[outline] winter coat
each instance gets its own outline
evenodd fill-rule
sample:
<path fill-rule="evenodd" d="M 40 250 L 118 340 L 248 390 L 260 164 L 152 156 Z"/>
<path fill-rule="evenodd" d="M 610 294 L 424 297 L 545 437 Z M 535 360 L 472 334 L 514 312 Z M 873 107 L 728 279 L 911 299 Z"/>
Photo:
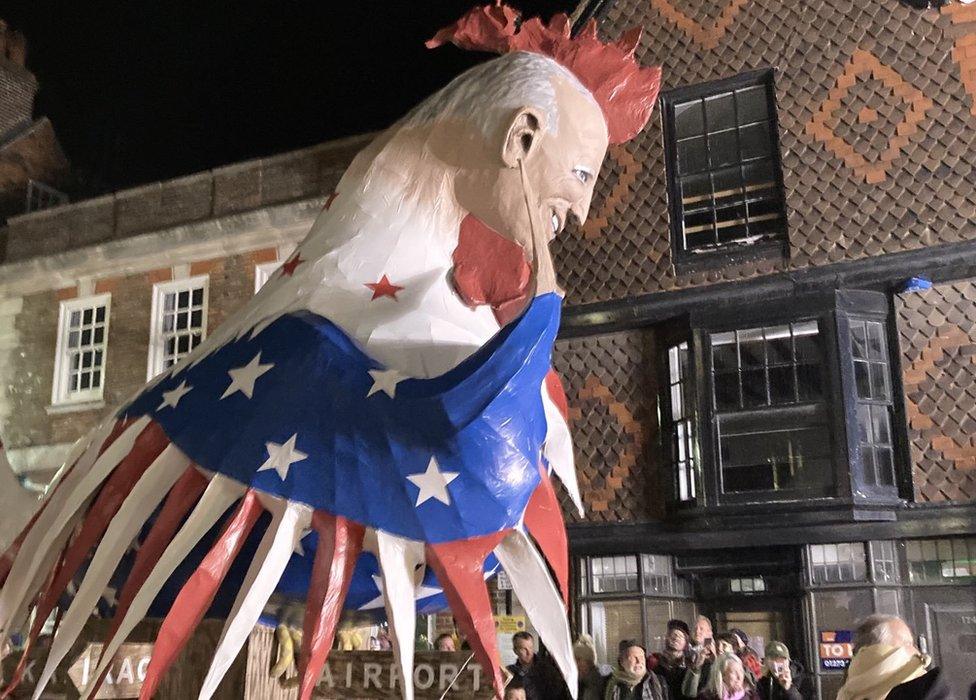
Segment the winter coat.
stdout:
<path fill-rule="evenodd" d="M 785 690 L 779 682 L 771 675 L 767 673 L 760 678 L 756 683 L 756 687 L 759 697 L 763 700 L 802 700 L 802 696 L 798 689 L 797 685 L 798 679 L 794 677 L 789 690 Z"/>
<path fill-rule="evenodd" d="M 616 681 L 612 676 L 608 679 L 608 683 L 604 695 L 604 700 L 671 700 L 670 692 L 666 683 L 656 674 L 648 671 L 643 680 L 634 688 L 639 690 L 639 694 L 634 692 L 625 685 Z"/>
<path fill-rule="evenodd" d="M 896 686 L 888 694 L 886 700 L 954 700 L 954 696 L 945 681 L 940 668 L 935 668 L 919 677 Z"/>

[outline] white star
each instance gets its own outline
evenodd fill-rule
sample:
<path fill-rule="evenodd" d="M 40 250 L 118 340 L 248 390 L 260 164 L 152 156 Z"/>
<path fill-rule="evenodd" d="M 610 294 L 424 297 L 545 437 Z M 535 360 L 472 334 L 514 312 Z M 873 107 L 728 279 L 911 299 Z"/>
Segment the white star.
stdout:
<path fill-rule="evenodd" d="M 308 455 L 300 451 L 295 448 L 297 437 L 297 432 L 287 440 L 285 444 L 280 444 L 272 442 L 266 442 L 266 447 L 269 457 L 266 461 L 257 471 L 262 471 L 274 469 L 279 475 L 282 480 L 286 479 L 291 464 L 306 459 Z"/>
<path fill-rule="evenodd" d="M 260 351 L 247 365 L 229 370 L 228 373 L 232 381 L 228 387 L 220 398 L 221 400 L 229 396 L 238 391 L 244 394 L 249 399 L 253 397 L 255 383 L 258 378 L 274 367 L 273 363 L 260 365 L 261 353 Z"/>
<path fill-rule="evenodd" d="M 157 411 L 169 406 L 169 407 L 176 408 L 183 396 L 189 392 L 194 387 L 188 386 L 185 380 L 182 380 L 180 385 L 173 389 L 162 394 L 163 400 L 157 409 Z"/>
<path fill-rule="evenodd" d="M 302 544 L 302 540 L 310 534 L 312 530 L 310 528 L 302 531 L 298 534 L 293 552 L 300 557 L 304 557 L 306 553 Z"/>
<path fill-rule="evenodd" d="M 381 390 L 391 398 L 395 398 L 395 393 L 397 384 L 407 378 L 394 369 L 387 370 L 369 370 L 368 373 L 373 379 L 373 384 L 366 396 L 371 396 Z"/>
<path fill-rule="evenodd" d="M 406 476 L 406 478 L 420 489 L 415 507 L 419 506 L 431 498 L 435 499 L 446 505 L 450 505 L 450 496 L 447 489 L 448 485 L 460 475 L 456 472 L 441 472 L 435 457 L 432 456 L 425 472 Z"/>
<path fill-rule="evenodd" d="M 375 573 L 372 578 L 379 592 L 378 596 L 360 607 L 359 610 L 366 610 L 383 608 L 385 604 L 382 577 Z M 444 589 L 425 585 L 422 580 L 415 588 L 415 600 L 421 600 L 428 597 L 442 593 Z"/>

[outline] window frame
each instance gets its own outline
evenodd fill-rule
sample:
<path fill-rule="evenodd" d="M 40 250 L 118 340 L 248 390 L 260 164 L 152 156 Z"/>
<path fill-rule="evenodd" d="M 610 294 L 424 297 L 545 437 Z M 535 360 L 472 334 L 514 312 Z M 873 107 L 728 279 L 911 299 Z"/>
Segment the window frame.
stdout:
<path fill-rule="evenodd" d="M 728 78 L 675 88 L 664 92 L 659 97 L 666 171 L 671 259 L 676 269 L 686 271 L 712 268 L 760 258 L 789 257 L 788 224 L 775 86 L 776 72 L 774 68 L 768 67 L 744 72 Z M 783 228 L 775 237 L 753 243 L 733 242 L 707 249 L 690 250 L 685 247 L 683 229 L 684 213 L 677 164 L 677 139 L 674 105 L 696 99 L 702 99 L 716 94 L 760 86 L 766 87 L 772 143 L 771 159 L 780 195 L 780 218 Z"/>
<path fill-rule="evenodd" d="M 673 514 L 693 513 L 712 508 L 734 512 L 755 503 L 774 504 L 808 502 L 811 508 L 827 502 L 841 504 L 883 506 L 899 504 L 912 498 L 910 464 L 893 301 L 889 293 L 833 289 L 793 296 L 759 300 L 745 308 L 716 307 L 693 311 L 687 318 L 660 327 L 659 416 L 663 455 L 670 469 L 668 511 Z M 822 403 L 831 442 L 831 478 L 825 486 L 808 490 L 798 489 L 723 493 L 715 408 L 713 402 L 713 374 L 710 334 L 727 331 L 808 321 L 817 320 L 820 334 Z M 878 488 L 866 482 L 858 445 L 857 403 L 850 340 L 850 319 L 883 321 L 892 410 L 891 418 L 895 487 Z M 677 475 L 668 446 L 672 428 L 668 395 L 667 350 L 687 338 L 693 354 L 688 365 L 693 372 L 696 424 L 699 453 L 697 468 L 699 476 L 698 497 L 694 502 L 678 502 Z"/>
<path fill-rule="evenodd" d="M 166 337 L 163 327 L 163 299 L 165 294 L 187 290 L 191 292 L 201 286 L 203 290 L 201 336 L 201 343 L 206 339 L 207 333 L 209 310 L 209 275 L 205 274 L 197 276 L 156 283 L 153 287 L 150 322 L 150 338 L 147 362 L 147 381 L 152 379 L 167 369 L 163 364 L 165 357 L 165 350 L 164 345 Z"/>
<path fill-rule="evenodd" d="M 64 300 L 60 302 L 51 401 L 51 406 L 68 406 L 103 401 L 106 379 L 111 311 L 111 292 Z M 70 314 L 74 311 L 81 311 L 105 307 L 104 339 L 101 345 L 102 352 L 101 379 L 99 388 L 70 392 L 70 364 L 68 360 L 68 341 Z"/>
<path fill-rule="evenodd" d="M 254 294 L 257 294 L 260 290 L 271 278 L 275 271 L 279 269 L 284 261 L 257 263 L 254 268 Z"/>

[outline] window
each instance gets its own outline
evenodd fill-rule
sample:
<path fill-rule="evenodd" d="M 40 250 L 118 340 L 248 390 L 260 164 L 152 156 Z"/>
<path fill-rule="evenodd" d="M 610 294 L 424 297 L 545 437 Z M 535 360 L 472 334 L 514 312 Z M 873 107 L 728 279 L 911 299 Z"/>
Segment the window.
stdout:
<path fill-rule="evenodd" d="M 895 544 L 891 541 L 874 541 L 870 543 L 870 549 L 872 554 L 873 570 L 873 577 L 876 582 L 883 583 L 892 583 L 897 582 L 899 578 L 898 567 L 898 561 L 895 549 Z"/>
<path fill-rule="evenodd" d="M 202 276 L 188 279 L 156 284 L 153 293 L 151 335 L 147 376 L 151 378 L 175 364 L 202 342 L 206 335 L 208 296 L 208 277 Z"/>
<path fill-rule="evenodd" d="M 275 271 L 281 266 L 282 262 L 269 262 L 255 265 L 255 286 L 254 293 L 256 294 L 267 282 Z"/>
<path fill-rule="evenodd" d="M 850 319 L 851 355 L 853 361 L 856 396 L 859 450 L 867 482 L 881 486 L 895 486 L 891 422 L 891 391 L 889 375 L 888 354 L 885 339 L 884 324 L 880 322 Z"/>
<path fill-rule="evenodd" d="M 581 581 L 580 612 L 584 630 L 593 637 L 600 662 L 614 662 L 618 640 L 628 638 L 643 639 L 645 643 L 652 642 L 651 648 L 659 648 L 663 640 L 667 621 L 674 617 L 690 617 L 689 608 L 691 592 L 691 583 L 674 573 L 672 557 L 648 553 L 622 555 L 585 557 L 580 560 Z"/>
<path fill-rule="evenodd" d="M 711 384 L 722 492 L 727 494 L 755 491 L 779 491 L 823 487 L 828 483 L 832 453 L 826 408 L 823 401 L 821 355 L 818 324 L 815 320 L 709 334 L 712 376 Z"/>
<path fill-rule="evenodd" d="M 833 544 L 809 545 L 809 567 L 812 584 L 845 583 L 867 580 L 867 558 L 864 544 L 860 542 L 849 542 Z"/>
<path fill-rule="evenodd" d="M 717 82 L 677 89 L 662 96 L 662 111 L 665 121 L 665 147 L 672 228 L 672 246 L 676 262 L 687 261 L 708 251 L 729 250 L 773 240 L 781 251 L 785 237 L 785 216 L 772 71 L 764 70 Z"/>
<path fill-rule="evenodd" d="M 101 400 L 104 385 L 110 304 L 110 294 L 95 296 L 61 302 L 59 317 L 59 325 L 52 396 L 52 404 L 80 403 Z"/>
<path fill-rule="evenodd" d="M 696 497 L 696 482 L 698 451 L 694 428 L 694 400 L 691 393 L 690 354 L 687 341 L 668 349 L 668 368 L 670 423 L 670 457 L 675 470 L 677 500 L 682 502 L 693 501 Z"/>
<path fill-rule="evenodd" d="M 25 207 L 26 212 L 31 212 L 53 207 L 66 203 L 68 199 L 67 195 L 49 186 L 29 178 L 27 189 Z"/>
<path fill-rule="evenodd" d="M 976 577 L 976 537 L 912 540 L 906 542 L 906 550 L 910 579 L 912 583 L 964 583 L 971 584 Z"/>

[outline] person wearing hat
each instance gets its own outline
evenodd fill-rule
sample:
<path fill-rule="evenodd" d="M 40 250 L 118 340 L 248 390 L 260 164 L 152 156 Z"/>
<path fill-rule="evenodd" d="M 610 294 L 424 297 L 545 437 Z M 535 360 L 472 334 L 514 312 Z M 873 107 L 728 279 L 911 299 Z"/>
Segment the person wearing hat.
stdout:
<path fill-rule="evenodd" d="M 744 668 L 754 679 L 760 677 L 763 672 L 763 666 L 762 661 L 759 655 L 749 644 L 749 638 L 746 632 L 739 628 L 733 628 L 728 631 L 733 637 L 734 653 L 742 660 Z"/>
<path fill-rule="evenodd" d="M 665 682 L 656 674 L 648 671 L 646 665 L 646 652 L 639 640 L 625 639 L 620 642 L 618 648 L 618 660 L 609 679 L 603 696 L 604 700 L 671 700 L 670 690 Z"/>
<path fill-rule="evenodd" d="M 597 663 L 595 644 L 589 635 L 581 634 L 573 647 L 573 652 L 578 671 L 578 685 L 577 700 L 602 700 L 603 692 L 606 682 L 606 673 Z"/>
<path fill-rule="evenodd" d="M 802 700 L 802 696 L 796 686 L 788 648 L 784 643 L 777 641 L 771 641 L 765 648 L 766 653 L 764 665 L 765 672 L 755 685 L 762 700 Z"/>
<path fill-rule="evenodd" d="M 649 655 L 647 661 L 648 669 L 654 672 L 668 685 L 672 698 L 682 698 L 681 687 L 688 664 L 690 629 L 685 621 L 678 619 L 668 620 L 664 649 Z"/>

